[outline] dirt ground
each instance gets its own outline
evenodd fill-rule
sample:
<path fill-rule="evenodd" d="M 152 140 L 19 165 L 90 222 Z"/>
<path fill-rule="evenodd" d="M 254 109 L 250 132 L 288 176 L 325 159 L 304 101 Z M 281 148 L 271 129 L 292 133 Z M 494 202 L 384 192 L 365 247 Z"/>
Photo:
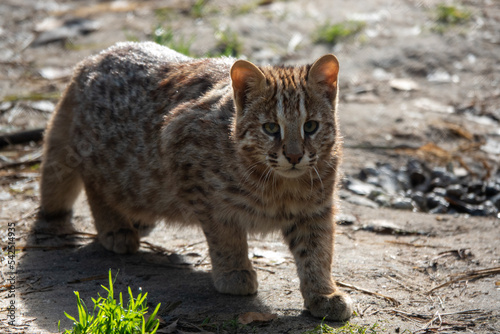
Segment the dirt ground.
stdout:
<path fill-rule="evenodd" d="M 190 53 L 199 56 L 217 51 L 224 36 L 236 35 L 241 46 L 240 55 L 258 64 L 279 63 L 291 64 L 311 62 L 325 53 L 336 53 L 341 65 L 341 99 L 339 112 L 345 144 L 344 175 L 356 175 L 362 167 L 379 163 L 403 165 L 411 158 L 423 159 L 431 165 L 464 166 L 480 180 L 498 177 L 500 153 L 500 3 L 495 0 L 446 2 L 470 12 L 470 19 L 458 25 L 438 24 L 435 7 L 442 1 L 413 1 L 365 0 L 357 2 L 320 0 L 263 1 L 259 2 L 211 0 L 201 5 L 191 1 L 155 1 L 125 2 L 5 0 L 0 3 L 0 135 L 44 126 L 77 61 L 122 40 L 150 40 L 157 26 L 174 31 L 174 43 L 190 45 Z M 107 280 L 108 269 L 117 274 L 116 288 L 124 292 L 128 286 L 148 292 L 151 305 L 162 303 L 161 317 L 165 325 L 178 319 L 177 332 L 282 333 L 304 333 L 322 322 L 303 311 L 293 259 L 278 235 L 250 239 L 250 254 L 258 271 L 260 287 L 257 296 L 241 297 L 219 295 L 212 286 L 205 242 L 200 231 L 159 226 L 144 242 L 138 254 L 123 257 L 106 252 L 94 241 L 92 219 L 83 194 L 78 202 L 73 223 L 82 234 L 62 238 L 40 233 L 32 234 L 38 202 L 40 141 L 0 148 L 0 232 L 2 251 L 0 286 L 0 333 L 56 333 L 59 319 L 63 329 L 72 325 L 63 312 L 76 315 L 75 291 L 79 291 L 89 307 Z M 341 190 L 343 221 L 337 229 L 334 276 L 354 299 L 356 312 L 350 323 L 369 326 L 379 324 L 378 333 L 500 333 L 500 220 L 496 217 L 470 217 L 466 215 L 436 215 L 363 206 L 349 191 Z M 325 22 L 335 23 L 350 20 L 363 21 L 364 31 L 335 45 L 314 42 L 315 30 Z M 239 325 L 235 319 L 249 311 L 278 315 L 270 322 Z M 9 305 L 15 305 L 15 326 L 8 325 Z M 430 142 L 440 148 L 431 152 L 417 149 Z M 9 241 L 13 240 L 18 252 L 9 259 Z M 8 227 L 15 226 L 15 236 L 9 234 Z M 15 275 L 9 264 L 14 259 Z M 336 328 L 343 324 L 327 323 Z"/>

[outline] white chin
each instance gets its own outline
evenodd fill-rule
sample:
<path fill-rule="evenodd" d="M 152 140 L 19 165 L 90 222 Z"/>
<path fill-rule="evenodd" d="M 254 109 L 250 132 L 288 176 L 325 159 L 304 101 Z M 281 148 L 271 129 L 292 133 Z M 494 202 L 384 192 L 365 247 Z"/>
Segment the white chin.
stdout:
<path fill-rule="evenodd" d="M 306 171 L 306 169 L 288 169 L 286 170 L 275 170 L 276 173 L 281 176 L 287 178 L 297 178 L 303 175 Z"/>

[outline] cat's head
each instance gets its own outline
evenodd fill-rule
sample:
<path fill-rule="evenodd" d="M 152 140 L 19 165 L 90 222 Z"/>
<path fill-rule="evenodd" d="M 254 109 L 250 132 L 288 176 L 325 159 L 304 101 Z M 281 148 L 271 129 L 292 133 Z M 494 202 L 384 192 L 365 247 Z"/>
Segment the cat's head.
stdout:
<path fill-rule="evenodd" d="M 318 59 L 313 65 L 292 67 L 258 67 L 247 61 L 239 60 L 234 63 L 231 69 L 231 76 L 236 112 L 236 116 L 233 135 L 238 147 L 238 152 L 249 169 L 258 168 L 266 172 L 270 170 L 280 176 L 287 178 L 297 178 L 308 173 L 318 173 L 318 162 L 327 160 L 337 139 L 336 112 L 338 89 L 338 59 L 330 54 Z"/>

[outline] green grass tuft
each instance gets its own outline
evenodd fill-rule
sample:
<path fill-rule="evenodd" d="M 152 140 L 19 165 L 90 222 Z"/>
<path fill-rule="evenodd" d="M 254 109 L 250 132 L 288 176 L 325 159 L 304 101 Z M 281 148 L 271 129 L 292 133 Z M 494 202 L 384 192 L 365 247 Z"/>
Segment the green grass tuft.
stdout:
<path fill-rule="evenodd" d="M 322 322 L 322 323 L 312 330 L 302 333 L 305 334 L 379 334 L 385 331 L 383 328 L 380 328 L 378 322 L 370 326 L 365 326 L 354 324 L 347 322 L 341 327 L 337 328 L 334 328 Z"/>
<path fill-rule="evenodd" d="M 127 306 L 123 302 L 123 297 L 121 292 L 119 295 L 119 300 L 115 300 L 114 293 L 112 275 L 110 269 L 109 274 L 109 287 L 102 286 L 107 292 L 107 298 L 100 297 L 97 300 L 93 298 L 94 308 L 90 314 L 85 304 L 80 297 L 79 292 L 74 292 L 77 298 L 78 320 L 64 311 L 65 316 L 74 322 L 72 330 L 65 330 L 62 334 L 105 334 L 109 333 L 118 334 L 155 334 L 159 326 L 159 320 L 155 318 L 161 304 L 158 304 L 153 312 L 146 321 L 145 316 L 148 310 L 147 303 L 147 293 L 144 294 L 140 293 L 135 299 L 133 295 L 130 287 L 128 287 L 129 300 Z"/>
<path fill-rule="evenodd" d="M 158 26 L 153 33 L 153 41 L 161 45 L 167 46 L 171 49 L 188 56 L 193 56 L 190 51 L 192 43 L 194 38 L 190 38 L 189 40 L 185 40 L 183 36 L 179 36 L 178 38 L 175 38 L 173 28 L 165 28 Z"/>
<path fill-rule="evenodd" d="M 316 43 L 327 43 L 335 45 L 339 42 L 355 35 L 361 32 L 365 27 L 366 23 L 362 21 L 345 21 L 339 23 L 333 24 L 327 23 L 319 27 L 316 31 L 314 39 Z"/>
<path fill-rule="evenodd" d="M 217 42 L 215 49 L 211 52 L 206 55 L 209 57 L 228 56 L 237 57 L 241 54 L 242 48 L 242 43 L 239 38 L 237 34 L 229 29 L 220 30 L 216 31 L 215 35 Z"/>
<path fill-rule="evenodd" d="M 464 9 L 451 5 L 439 4 L 436 8 L 436 21 L 441 24 L 455 25 L 467 22 L 471 19 L 471 14 L 468 10 Z"/>
<path fill-rule="evenodd" d="M 205 12 L 205 8 L 207 1 L 208 0 L 196 0 L 190 10 L 190 15 L 195 18 L 201 18 L 204 16 Z"/>

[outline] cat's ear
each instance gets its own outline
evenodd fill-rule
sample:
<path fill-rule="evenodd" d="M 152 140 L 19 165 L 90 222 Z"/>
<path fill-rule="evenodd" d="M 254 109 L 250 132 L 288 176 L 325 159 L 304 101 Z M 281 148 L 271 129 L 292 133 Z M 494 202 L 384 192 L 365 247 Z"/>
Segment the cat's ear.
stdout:
<path fill-rule="evenodd" d="M 250 62 L 243 60 L 237 60 L 232 66 L 230 72 L 235 102 L 238 112 L 242 111 L 246 102 L 247 93 L 252 90 L 260 90 L 264 87 L 266 80 L 264 75 L 259 68 Z"/>
<path fill-rule="evenodd" d="M 311 67 L 308 76 L 308 81 L 316 84 L 325 90 L 328 98 L 332 101 L 336 98 L 338 85 L 338 81 L 339 63 L 336 57 L 332 54 L 327 54 L 318 59 Z"/>

